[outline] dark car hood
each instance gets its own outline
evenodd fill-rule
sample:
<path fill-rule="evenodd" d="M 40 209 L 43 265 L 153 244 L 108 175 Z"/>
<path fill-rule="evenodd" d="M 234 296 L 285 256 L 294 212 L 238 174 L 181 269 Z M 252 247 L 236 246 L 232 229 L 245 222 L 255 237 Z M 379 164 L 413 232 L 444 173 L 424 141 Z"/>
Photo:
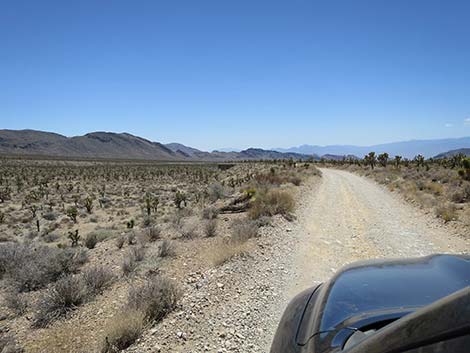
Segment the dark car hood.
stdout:
<path fill-rule="evenodd" d="M 470 258 L 445 255 L 436 255 L 428 257 L 410 260 L 402 260 L 383 262 L 370 262 L 357 265 L 347 268 L 332 280 L 324 306 L 319 329 L 321 331 L 333 330 L 339 325 L 351 317 L 372 312 L 395 310 L 414 310 L 429 304 L 458 290 L 470 285 Z"/>
<path fill-rule="evenodd" d="M 305 345 L 311 340 L 315 341 L 315 352 L 334 351 L 341 348 L 345 341 L 354 331 L 375 323 L 395 320 L 448 295 L 470 285 L 470 257 L 466 255 L 433 255 L 421 258 L 400 260 L 377 260 L 356 263 L 339 271 L 336 276 L 319 288 L 316 294 L 317 298 L 311 310 L 307 307 L 305 315 L 299 327 L 297 339 L 298 344 Z"/>

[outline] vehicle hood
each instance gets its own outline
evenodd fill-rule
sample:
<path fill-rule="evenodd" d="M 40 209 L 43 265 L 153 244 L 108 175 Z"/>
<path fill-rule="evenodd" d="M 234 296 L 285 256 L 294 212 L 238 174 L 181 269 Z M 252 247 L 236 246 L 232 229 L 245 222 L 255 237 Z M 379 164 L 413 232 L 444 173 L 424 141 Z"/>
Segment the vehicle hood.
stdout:
<path fill-rule="evenodd" d="M 376 312 L 386 313 L 395 311 L 410 312 L 427 305 L 456 291 L 470 285 L 470 256 L 433 255 L 428 257 L 404 260 L 378 261 L 359 263 L 344 269 L 331 280 L 323 298 L 322 312 L 318 330 L 322 332 L 336 329 L 352 317 L 363 316 Z"/>

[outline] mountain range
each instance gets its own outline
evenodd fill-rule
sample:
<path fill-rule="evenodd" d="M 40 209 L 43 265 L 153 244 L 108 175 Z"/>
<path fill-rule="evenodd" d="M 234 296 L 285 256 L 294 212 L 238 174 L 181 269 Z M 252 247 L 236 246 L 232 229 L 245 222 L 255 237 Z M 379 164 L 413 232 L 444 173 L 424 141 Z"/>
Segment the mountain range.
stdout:
<path fill-rule="evenodd" d="M 143 138 L 126 133 L 98 132 L 89 133 L 82 136 L 68 137 L 55 133 L 32 130 L 0 130 L 0 153 L 11 155 L 35 155 L 80 158 L 101 158 L 169 161 L 211 161 L 244 160 L 285 159 L 307 159 L 311 156 L 290 152 L 282 152 L 251 148 L 238 152 L 224 152 L 218 151 L 206 152 L 177 143 L 164 144 L 157 142 L 153 142 Z"/>
<path fill-rule="evenodd" d="M 467 154 L 470 150 L 470 137 L 447 139 L 425 140 L 415 140 L 367 146 L 341 145 L 320 146 L 314 145 L 304 145 L 287 149 L 279 148 L 268 150 L 257 148 L 251 148 L 244 150 L 228 151 L 232 149 L 224 149 L 208 152 L 176 143 L 165 144 L 148 140 L 128 133 L 98 132 L 92 132 L 81 136 L 67 137 L 56 133 L 31 130 L 0 130 L 0 154 L 17 155 L 35 155 L 80 158 L 102 158 L 170 161 L 218 161 L 241 160 L 286 159 L 306 159 L 311 158 L 318 159 L 322 156 L 328 159 L 340 159 L 344 156 L 355 157 L 361 157 L 371 151 L 378 153 L 388 152 L 390 156 L 400 155 L 406 158 L 412 158 L 418 154 L 422 154 L 426 157 L 443 156 L 461 152 Z"/>
<path fill-rule="evenodd" d="M 433 157 L 441 153 L 453 150 L 470 147 L 470 137 L 465 137 L 461 138 L 438 139 L 426 140 L 413 140 L 407 141 L 373 145 L 369 146 L 339 145 L 329 145 L 325 146 L 311 145 L 302 145 L 297 147 L 287 148 L 274 148 L 274 150 L 281 152 L 291 152 L 311 155 L 313 154 L 321 156 L 328 154 L 337 156 L 352 155 L 362 158 L 366 154 L 372 151 L 379 153 L 387 152 L 390 156 L 399 155 L 405 158 L 412 158 L 419 154 L 427 158 Z"/>

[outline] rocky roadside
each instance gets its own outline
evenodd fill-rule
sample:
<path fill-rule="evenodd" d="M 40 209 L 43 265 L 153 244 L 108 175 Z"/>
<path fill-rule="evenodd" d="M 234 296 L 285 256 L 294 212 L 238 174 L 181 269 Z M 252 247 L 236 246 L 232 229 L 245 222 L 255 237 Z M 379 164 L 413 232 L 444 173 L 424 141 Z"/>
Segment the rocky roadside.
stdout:
<path fill-rule="evenodd" d="M 250 240 L 252 246 L 249 252 L 215 268 L 202 272 L 194 272 L 188 274 L 182 287 L 184 294 L 177 309 L 160 323 L 147 331 L 127 352 L 168 352 L 189 353 L 212 352 L 245 352 L 264 353 L 268 352 L 276 328 L 283 311 L 289 300 L 288 288 L 296 276 L 293 265 L 294 250 L 300 242 L 299 221 L 286 221 L 283 217 L 277 216 L 272 218 L 271 224 L 260 228 L 260 237 Z M 300 196 L 314 191 L 316 178 L 298 189 L 297 198 L 297 209 L 301 210 L 305 202 Z"/>

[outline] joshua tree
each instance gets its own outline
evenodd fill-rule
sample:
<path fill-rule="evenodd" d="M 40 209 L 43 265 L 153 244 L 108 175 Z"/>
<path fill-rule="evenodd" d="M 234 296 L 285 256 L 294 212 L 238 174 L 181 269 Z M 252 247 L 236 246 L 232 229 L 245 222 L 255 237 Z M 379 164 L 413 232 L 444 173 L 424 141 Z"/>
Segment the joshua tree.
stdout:
<path fill-rule="evenodd" d="M 374 169 L 376 162 L 376 157 L 375 152 L 370 152 L 369 154 L 364 157 L 364 161 L 366 165 L 368 165 L 372 168 L 370 169 Z"/>
<path fill-rule="evenodd" d="M 78 242 L 80 238 L 79 231 L 77 228 L 74 232 L 70 231 L 68 232 L 68 236 L 71 241 L 71 246 L 74 247 L 78 246 Z"/>
<path fill-rule="evenodd" d="M 383 153 L 379 155 L 377 159 L 378 159 L 378 160 L 381 165 L 381 166 L 386 167 L 389 157 L 388 153 Z"/>
<path fill-rule="evenodd" d="M 30 205 L 29 210 L 31 211 L 33 219 L 34 218 L 36 217 L 37 210 L 38 210 L 37 206 L 33 204 L 34 205 Z"/>
<path fill-rule="evenodd" d="M 92 213 L 93 205 L 93 199 L 89 196 L 84 199 L 84 205 L 88 213 L 90 214 Z"/>
<path fill-rule="evenodd" d="M 418 154 L 414 159 L 414 161 L 416 162 L 418 169 L 420 166 L 424 166 L 425 158 L 420 154 Z"/>
<path fill-rule="evenodd" d="M 75 223 L 77 223 L 77 219 L 78 211 L 76 207 L 74 206 L 70 206 L 72 207 L 67 208 L 66 213 L 69 218 Z"/>
<path fill-rule="evenodd" d="M 176 206 L 179 210 L 181 207 L 181 205 L 183 202 L 184 206 L 187 206 L 187 198 L 185 194 L 179 191 L 177 191 L 175 195 L 174 200 Z"/>
<path fill-rule="evenodd" d="M 458 173 L 459 173 L 459 175 L 462 179 L 470 181 L 470 158 L 464 158 L 462 161 L 462 163 L 463 169 L 460 169 Z"/>
<path fill-rule="evenodd" d="M 150 216 L 152 211 L 153 210 L 156 214 L 158 207 L 159 203 L 159 199 L 151 194 L 147 192 L 144 198 L 145 208 L 147 211 L 147 215 Z"/>
<path fill-rule="evenodd" d="M 394 162 L 397 169 L 400 167 L 400 162 L 401 164 L 402 157 L 398 155 L 397 154 L 394 158 Z"/>

